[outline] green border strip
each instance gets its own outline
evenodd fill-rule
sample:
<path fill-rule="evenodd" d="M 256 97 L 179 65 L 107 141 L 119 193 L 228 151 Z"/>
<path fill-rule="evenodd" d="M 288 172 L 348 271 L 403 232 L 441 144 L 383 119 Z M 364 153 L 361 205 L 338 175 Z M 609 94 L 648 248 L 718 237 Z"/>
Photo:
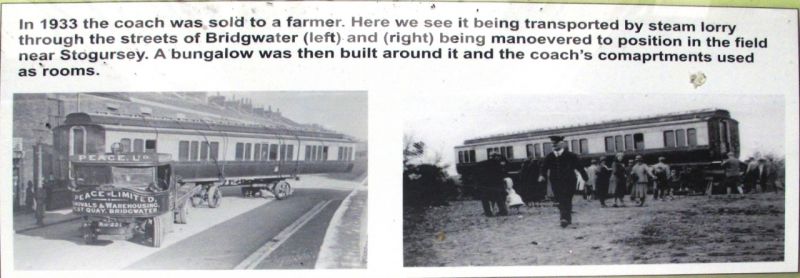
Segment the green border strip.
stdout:
<path fill-rule="evenodd" d="M 505 0 L 492 0 L 474 1 L 468 0 L 464 1 L 454 0 L 445 0 L 433 2 L 491 2 L 514 3 L 549 3 L 572 4 L 612 4 L 635 5 L 687 6 L 716 7 L 742 7 L 765 8 L 785 8 L 800 9 L 800 1 L 796 0 L 513 0 L 509 1 Z M 156 0 L 0 0 L 0 3 L 81 3 L 104 2 L 183 2 L 179 0 L 164 1 Z M 200 0 L 199 2 L 213 2 Z M 409 2 L 419 2 L 417 1 L 406 1 Z M 385 1 L 389 3 L 395 1 Z M 366 2 L 375 2 L 373 1 L 363 1 Z M 399 2 L 407 2 L 402 0 Z"/>

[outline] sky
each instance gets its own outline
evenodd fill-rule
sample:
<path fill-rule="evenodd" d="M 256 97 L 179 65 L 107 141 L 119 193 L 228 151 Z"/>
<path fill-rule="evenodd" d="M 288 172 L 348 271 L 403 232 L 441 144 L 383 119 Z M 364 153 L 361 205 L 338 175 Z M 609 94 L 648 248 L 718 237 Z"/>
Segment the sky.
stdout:
<path fill-rule="evenodd" d="M 464 140 L 496 134 L 517 132 L 534 129 L 587 124 L 602 121 L 642 117 L 661 114 L 707 108 L 727 109 L 733 118 L 739 121 L 741 148 L 740 158 L 746 158 L 755 152 L 768 153 L 784 156 L 785 103 L 783 95 L 723 95 L 689 94 L 652 95 L 644 94 L 544 95 L 522 94 L 499 94 L 489 92 L 469 95 L 439 94 L 416 95 L 405 99 L 405 106 L 410 108 L 404 119 L 404 134 L 425 142 L 428 147 L 428 159 L 432 159 L 435 152 L 442 153 L 443 163 L 449 164 L 448 171 L 456 175 L 454 164 L 455 156 L 453 148 L 462 144 Z"/>
<path fill-rule="evenodd" d="M 316 123 L 329 129 L 355 137 L 360 140 L 367 140 L 368 136 L 367 127 L 367 95 L 366 91 L 358 92 L 299 92 L 265 91 L 263 92 L 220 92 L 220 95 L 225 95 L 228 100 L 235 95 L 237 100 L 243 97 L 252 99 L 254 107 L 262 107 L 266 108 L 271 105 L 274 112 L 279 109 L 283 116 L 299 123 L 308 124 Z M 209 92 L 209 96 L 217 95 L 216 92 Z"/>

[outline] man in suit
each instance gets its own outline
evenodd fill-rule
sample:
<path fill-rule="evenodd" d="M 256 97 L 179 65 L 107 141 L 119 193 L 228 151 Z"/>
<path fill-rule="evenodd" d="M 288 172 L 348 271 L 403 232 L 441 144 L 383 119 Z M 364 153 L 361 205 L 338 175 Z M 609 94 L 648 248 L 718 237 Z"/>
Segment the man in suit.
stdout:
<path fill-rule="evenodd" d="M 553 144 L 553 151 L 544 158 L 541 164 L 539 182 L 544 182 L 547 178 L 550 181 L 554 195 L 558 204 L 560 215 L 560 224 L 563 229 L 571 224 L 572 199 L 576 191 L 577 177 L 576 170 L 584 181 L 588 181 L 588 175 L 581 166 L 577 155 L 565 149 L 565 142 L 563 136 L 551 136 L 550 139 Z"/>
<path fill-rule="evenodd" d="M 507 216 L 508 212 L 505 201 L 506 197 L 505 184 L 504 179 L 507 175 L 505 168 L 506 160 L 500 154 L 493 152 L 488 159 L 479 163 L 482 173 L 481 183 L 478 188 L 479 193 L 482 203 L 484 214 L 488 217 L 494 216 L 493 207 L 498 206 L 498 216 Z"/>

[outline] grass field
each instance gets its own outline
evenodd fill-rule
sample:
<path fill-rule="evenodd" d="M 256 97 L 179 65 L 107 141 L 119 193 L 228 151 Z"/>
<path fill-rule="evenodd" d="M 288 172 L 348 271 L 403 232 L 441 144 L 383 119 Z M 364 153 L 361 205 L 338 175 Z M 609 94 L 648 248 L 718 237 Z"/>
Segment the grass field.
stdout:
<path fill-rule="evenodd" d="M 682 196 L 672 201 L 653 201 L 649 196 L 645 207 L 630 206 L 622 208 L 600 208 L 598 201 L 586 201 L 576 195 L 574 202 L 573 225 L 563 229 L 558 224 L 558 210 L 554 207 L 530 208 L 524 207 L 517 213 L 504 217 L 483 217 L 479 201 L 453 201 L 450 206 L 430 208 L 424 212 L 404 211 L 404 260 L 406 266 L 531 265 L 569 265 L 736 262 L 782 261 L 784 257 L 784 196 L 771 193 L 763 193 L 733 198 L 722 196 Z"/>

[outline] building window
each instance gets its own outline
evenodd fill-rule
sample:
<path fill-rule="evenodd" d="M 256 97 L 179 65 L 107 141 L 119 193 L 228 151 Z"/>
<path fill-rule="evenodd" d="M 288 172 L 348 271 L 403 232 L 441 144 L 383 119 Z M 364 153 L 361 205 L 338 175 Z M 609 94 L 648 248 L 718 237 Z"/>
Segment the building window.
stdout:
<path fill-rule="evenodd" d="M 209 158 L 215 161 L 219 160 L 218 159 L 219 147 L 219 142 L 211 142 L 210 145 L 210 153 Z"/>
<path fill-rule="evenodd" d="M 614 141 L 613 137 L 609 136 L 607 137 L 605 137 L 605 148 L 607 153 L 614 153 L 615 151 L 614 145 Z"/>
<path fill-rule="evenodd" d="M 207 141 L 203 141 L 201 144 L 200 151 L 200 160 L 204 161 L 208 160 L 209 144 Z"/>
<path fill-rule="evenodd" d="M 623 138 L 621 135 L 617 135 L 616 137 L 615 135 L 615 146 L 617 151 L 621 151 L 624 150 L 624 145 Z"/>
<path fill-rule="evenodd" d="M 179 151 L 178 158 L 179 156 L 179 161 L 185 161 L 189 159 L 189 141 L 179 141 Z"/>
<path fill-rule="evenodd" d="M 238 161 L 239 161 L 243 160 L 244 156 L 244 143 L 236 143 L 235 155 L 235 159 Z"/>
<path fill-rule="evenodd" d="M 252 143 L 246 143 L 245 145 L 244 160 L 247 161 L 251 160 Z"/>
<path fill-rule="evenodd" d="M 697 134 L 696 129 L 692 128 L 688 129 L 687 130 L 687 140 L 688 146 L 697 146 Z"/>
<path fill-rule="evenodd" d="M 663 132 L 664 142 L 664 147 L 668 148 L 672 147 L 673 148 L 676 146 L 675 141 L 675 136 L 674 131 L 670 130 Z"/>
<path fill-rule="evenodd" d="M 278 159 L 278 145 L 276 144 L 271 144 L 269 147 L 269 159 L 270 161 L 274 161 Z"/>
<path fill-rule="evenodd" d="M 683 129 L 679 129 L 675 131 L 676 139 L 676 146 L 679 147 L 685 147 L 686 145 L 686 137 L 685 130 Z"/>
<path fill-rule="evenodd" d="M 259 161 L 261 156 L 261 144 L 256 143 L 255 145 L 254 143 L 253 160 L 255 161 Z"/>
<path fill-rule="evenodd" d="M 191 144 L 190 156 L 192 161 L 196 161 L 198 160 L 199 148 L 199 142 L 197 141 L 192 141 Z"/>
<path fill-rule="evenodd" d="M 543 155 L 546 155 L 552 152 L 553 148 L 552 147 L 552 143 L 543 143 L 542 148 L 543 146 Z"/>
<path fill-rule="evenodd" d="M 589 153 L 588 144 L 588 139 L 581 139 L 579 140 L 580 148 L 580 153 L 583 154 L 587 154 Z"/>
<path fill-rule="evenodd" d="M 642 133 L 637 133 L 633 136 L 634 138 L 634 142 L 636 151 L 637 150 L 645 150 L 644 137 Z"/>
<path fill-rule="evenodd" d="M 120 142 L 121 152 L 125 153 L 131 151 L 131 139 L 125 138 L 124 138 L 120 140 Z"/>
<path fill-rule="evenodd" d="M 139 153 L 143 152 L 144 150 L 144 140 L 140 139 L 134 139 L 133 146 L 133 151 Z"/>
<path fill-rule="evenodd" d="M 156 140 L 146 140 L 145 143 L 145 152 L 150 153 L 156 153 Z"/>

